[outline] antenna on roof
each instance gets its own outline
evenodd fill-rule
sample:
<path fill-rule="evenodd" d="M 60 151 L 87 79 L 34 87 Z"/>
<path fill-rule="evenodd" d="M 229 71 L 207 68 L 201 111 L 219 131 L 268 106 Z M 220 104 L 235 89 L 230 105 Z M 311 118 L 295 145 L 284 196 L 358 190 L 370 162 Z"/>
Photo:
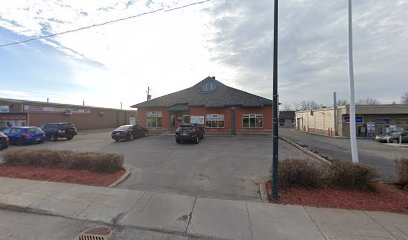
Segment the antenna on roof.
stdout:
<path fill-rule="evenodd" d="M 150 93 L 150 89 L 151 90 L 149 86 L 148 89 L 146 93 L 147 93 L 147 101 L 151 100 L 152 95 L 151 97 Z"/>

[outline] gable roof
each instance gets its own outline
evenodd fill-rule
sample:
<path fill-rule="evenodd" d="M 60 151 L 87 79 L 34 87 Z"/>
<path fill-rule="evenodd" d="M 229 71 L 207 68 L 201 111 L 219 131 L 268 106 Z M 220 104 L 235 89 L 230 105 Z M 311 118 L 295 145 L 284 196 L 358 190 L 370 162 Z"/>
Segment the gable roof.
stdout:
<path fill-rule="evenodd" d="M 219 108 L 231 106 L 254 107 L 272 106 L 272 100 L 268 99 L 252 94 L 227 86 L 218 81 L 213 77 L 208 77 L 189 88 L 169 94 L 147 101 L 133 105 L 132 108 L 140 108 L 171 107 L 175 109 L 182 109 L 188 106 L 200 106 L 208 108 Z"/>

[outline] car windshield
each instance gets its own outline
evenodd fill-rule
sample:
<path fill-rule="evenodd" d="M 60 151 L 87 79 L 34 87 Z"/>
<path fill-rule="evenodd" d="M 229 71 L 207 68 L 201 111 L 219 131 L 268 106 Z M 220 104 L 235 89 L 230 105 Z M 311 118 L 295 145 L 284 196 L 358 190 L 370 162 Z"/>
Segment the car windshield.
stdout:
<path fill-rule="evenodd" d="M 68 123 L 66 124 L 61 124 L 61 127 L 66 128 L 71 128 L 74 126 L 72 124 Z"/>
<path fill-rule="evenodd" d="M 186 130 L 193 130 L 194 128 L 190 126 L 186 126 L 182 127 L 179 127 L 179 130 L 185 131 Z"/>
<path fill-rule="evenodd" d="M 130 126 L 125 126 L 127 125 L 123 126 L 122 126 L 116 129 L 116 131 L 123 131 L 128 130 L 132 127 Z"/>
<path fill-rule="evenodd" d="M 43 131 L 39 128 L 37 127 L 35 128 L 28 128 L 25 130 L 29 133 L 40 133 Z"/>

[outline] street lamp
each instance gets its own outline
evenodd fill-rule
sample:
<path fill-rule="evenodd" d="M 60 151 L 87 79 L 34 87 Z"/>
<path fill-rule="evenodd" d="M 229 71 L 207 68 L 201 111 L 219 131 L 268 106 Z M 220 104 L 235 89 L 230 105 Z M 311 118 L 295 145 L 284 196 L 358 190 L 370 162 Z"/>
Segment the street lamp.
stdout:
<path fill-rule="evenodd" d="M 272 171 L 272 200 L 276 201 L 278 198 L 278 139 L 278 105 L 279 107 L 278 100 L 278 0 L 274 0 L 274 37 L 273 60 L 273 109 L 272 113 L 273 117 L 273 124 L 272 131 L 273 129 L 272 138 L 273 142 Z"/>

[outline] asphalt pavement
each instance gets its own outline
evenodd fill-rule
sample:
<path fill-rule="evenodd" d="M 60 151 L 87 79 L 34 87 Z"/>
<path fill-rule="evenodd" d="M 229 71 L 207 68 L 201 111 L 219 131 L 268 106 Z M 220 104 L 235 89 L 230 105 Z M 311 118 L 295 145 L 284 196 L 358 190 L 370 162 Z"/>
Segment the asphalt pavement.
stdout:
<path fill-rule="evenodd" d="M 396 175 L 395 170 L 395 165 L 394 160 L 401 157 L 408 157 L 408 148 L 400 148 L 377 142 L 373 139 L 366 139 L 358 138 L 357 142 L 360 162 L 373 166 L 379 173 L 381 178 L 385 180 L 390 180 L 394 179 Z M 346 161 L 351 161 L 350 139 L 344 138 L 336 138 L 313 134 L 289 128 L 279 128 L 279 135 L 297 143 L 302 145 L 306 145 L 310 148 L 327 155 L 337 160 Z"/>
<path fill-rule="evenodd" d="M 258 183 L 268 177 L 272 159 L 272 136 L 208 136 L 198 144 L 189 143 L 177 144 L 173 136 L 156 135 L 125 142 L 114 142 L 110 137 L 110 132 L 106 130 L 102 132 L 94 131 L 81 133 L 70 141 L 62 140 L 20 147 L 11 145 L 8 151 L 18 149 L 49 149 L 111 152 L 125 154 L 125 165 L 130 168 L 131 174 L 129 178 L 118 186 L 118 188 L 181 194 L 191 196 L 208 197 L 240 200 L 259 200 Z M 280 159 L 291 158 L 312 159 L 300 150 L 284 142 L 280 142 L 279 149 Z"/>

